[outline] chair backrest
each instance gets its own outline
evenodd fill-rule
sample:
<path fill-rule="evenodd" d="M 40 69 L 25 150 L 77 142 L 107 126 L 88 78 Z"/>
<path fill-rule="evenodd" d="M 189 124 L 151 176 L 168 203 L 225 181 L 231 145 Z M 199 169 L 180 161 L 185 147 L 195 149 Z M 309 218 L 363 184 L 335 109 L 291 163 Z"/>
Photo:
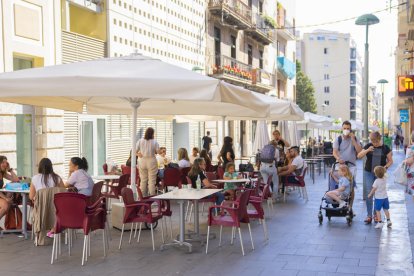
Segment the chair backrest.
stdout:
<path fill-rule="evenodd" d="M 125 205 L 133 204 L 135 202 L 133 194 L 133 192 L 130 188 L 124 187 L 121 191 L 122 198 Z"/>
<path fill-rule="evenodd" d="M 130 166 L 122 165 L 121 164 L 121 168 L 122 174 L 131 174 L 131 168 Z"/>
<path fill-rule="evenodd" d="M 164 186 L 180 186 L 181 184 L 181 173 L 179 169 L 175 168 L 166 168 L 164 172 L 164 178 L 163 180 Z"/>
<path fill-rule="evenodd" d="M 302 171 L 301 177 L 302 176 L 304 178 L 306 174 L 308 167 L 306 166 Z"/>
<path fill-rule="evenodd" d="M 240 222 L 248 223 L 249 221 L 248 213 L 247 210 L 247 206 L 248 204 L 251 191 L 252 190 L 246 190 L 242 192 L 237 199 L 238 203 L 239 201 L 238 213 L 238 217 Z"/>
<path fill-rule="evenodd" d="M 224 175 L 225 172 L 223 167 L 219 166 L 217 168 L 217 178 L 219 179 L 223 179 Z"/>
<path fill-rule="evenodd" d="M 214 172 L 206 172 L 206 176 L 209 181 L 217 180 L 217 174 Z"/>
<path fill-rule="evenodd" d="M 54 195 L 54 203 L 56 210 L 56 233 L 60 233 L 64 228 L 79 229 L 83 228 L 83 224 L 87 205 L 87 197 L 81 194 L 66 192 L 68 193 L 58 193 Z"/>
<path fill-rule="evenodd" d="M 102 194 L 102 187 L 104 182 L 102 181 L 98 181 L 100 182 L 95 183 L 93 187 L 91 196 L 89 198 L 89 204 L 93 204 L 94 203 L 101 198 Z"/>
<path fill-rule="evenodd" d="M 107 175 L 108 173 L 108 167 L 107 163 L 104 163 L 102 166 L 104 174 Z"/>
<path fill-rule="evenodd" d="M 262 199 L 265 200 L 266 200 L 272 196 L 272 194 L 270 190 L 270 184 L 266 184 L 263 189 L 262 194 Z"/>
<path fill-rule="evenodd" d="M 180 170 L 182 175 L 187 176 L 189 171 L 191 170 L 191 167 L 184 167 L 186 168 L 182 168 L 178 169 Z"/>
<path fill-rule="evenodd" d="M 127 186 L 129 183 L 130 179 L 130 175 L 128 174 L 124 174 L 120 176 L 118 186 L 119 192 L 121 192 L 122 188 L 127 187 Z"/>

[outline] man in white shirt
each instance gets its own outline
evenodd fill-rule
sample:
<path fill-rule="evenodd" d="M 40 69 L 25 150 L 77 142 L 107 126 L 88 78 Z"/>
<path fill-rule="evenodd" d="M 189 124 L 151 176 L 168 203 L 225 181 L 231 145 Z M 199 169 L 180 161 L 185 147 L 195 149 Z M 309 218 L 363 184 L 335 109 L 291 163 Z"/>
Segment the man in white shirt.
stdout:
<path fill-rule="evenodd" d="M 299 147 L 297 146 L 292 146 L 288 151 L 289 155 L 292 160 L 291 164 L 287 165 L 288 166 L 281 167 L 278 169 L 280 177 L 281 175 L 282 177 L 282 182 L 284 183 L 285 177 L 288 177 L 288 182 L 290 183 L 294 183 L 298 182 L 295 177 L 301 175 L 303 170 L 306 166 L 304 161 L 302 157 L 300 156 L 299 151 Z"/>

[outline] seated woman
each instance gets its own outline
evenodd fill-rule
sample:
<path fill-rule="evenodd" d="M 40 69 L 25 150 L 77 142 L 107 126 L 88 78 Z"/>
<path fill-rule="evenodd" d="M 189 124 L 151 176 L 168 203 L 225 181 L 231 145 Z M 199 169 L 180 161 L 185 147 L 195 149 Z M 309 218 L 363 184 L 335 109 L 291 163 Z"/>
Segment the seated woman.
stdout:
<path fill-rule="evenodd" d="M 88 168 L 88 164 L 86 158 L 72 157 L 69 163 L 69 178 L 65 184 L 65 186 L 70 188 L 75 187 L 78 193 L 83 194 L 87 196 L 91 196 L 94 183 L 91 177 L 87 172 Z"/>
<path fill-rule="evenodd" d="M 19 180 L 17 176 L 14 172 L 12 168 L 11 169 L 7 159 L 8 158 L 4 156 L 0 156 L 0 189 L 3 188 L 4 184 L 4 178 L 10 181 L 15 182 L 19 182 Z M 0 220 L 6 214 L 9 209 L 12 202 L 12 198 L 3 193 L 0 192 Z"/>
<path fill-rule="evenodd" d="M 196 158 L 192 167 L 188 174 L 188 176 L 191 180 L 192 187 L 196 189 L 196 183 L 198 178 L 200 179 L 202 188 L 205 189 L 215 189 L 218 187 L 210 182 L 205 174 L 206 163 L 204 159 L 202 158 Z M 220 192 L 213 194 L 217 197 L 216 204 L 220 205 L 224 199 L 224 194 Z"/>
<path fill-rule="evenodd" d="M 55 187 L 64 187 L 64 184 L 60 176 L 53 172 L 53 166 L 51 160 L 47 158 L 43 158 L 39 163 L 38 170 L 38 174 L 33 176 L 31 181 L 29 198 L 34 201 L 36 192 L 41 189 Z"/>
<path fill-rule="evenodd" d="M 180 168 L 186 168 L 191 167 L 191 163 L 190 163 L 187 150 L 184 148 L 180 148 L 178 151 L 178 164 Z"/>
<path fill-rule="evenodd" d="M 193 147 L 191 156 L 189 158 L 190 163 L 193 164 L 195 159 L 199 157 L 200 157 L 199 154 L 200 153 L 198 148 L 197 147 Z"/>
<path fill-rule="evenodd" d="M 51 160 L 47 158 L 43 158 L 39 163 L 38 170 L 38 174 L 33 176 L 30 187 L 29 198 L 34 201 L 35 200 L 36 192 L 42 189 L 48 188 L 59 187 L 63 188 L 64 184 L 60 176 L 53 172 L 53 166 Z M 49 237 L 53 237 L 54 229 L 48 228 L 46 229 L 51 231 L 48 231 L 46 235 Z M 45 219 L 44 217 L 40 218 L 41 220 Z M 44 244 L 42 241 L 40 244 Z M 54 217 L 54 212 L 53 215 Z M 51 226 L 54 224 L 50 225 Z"/>
<path fill-rule="evenodd" d="M 206 163 L 206 171 L 212 171 L 212 164 L 211 159 L 207 151 L 208 150 L 203 149 L 200 153 L 200 158 L 204 158 L 204 159 Z"/>

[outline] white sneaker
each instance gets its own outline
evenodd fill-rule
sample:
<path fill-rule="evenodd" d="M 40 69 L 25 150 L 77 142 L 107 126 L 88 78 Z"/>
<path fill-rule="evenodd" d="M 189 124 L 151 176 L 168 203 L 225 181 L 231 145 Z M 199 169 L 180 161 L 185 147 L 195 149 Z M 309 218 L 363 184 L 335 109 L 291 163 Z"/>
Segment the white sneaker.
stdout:
<path fill-rule="evenodd" d="M 383 227 L 383 223 L 382 222 L 378 222 L 375 226 L 376 229 L 379 229 Z"/>
<path fill-rule="evenodd" d="M 387 227 L 390 228 L 392 227 L 392 223 L 389 219 L 387 222 Z"/>
<path fill-rule="evenodd" d="M 339 204 L 338 208 L 343 208 L 346 204 L 346 202 L 345 201 L 341 201 Z"/>

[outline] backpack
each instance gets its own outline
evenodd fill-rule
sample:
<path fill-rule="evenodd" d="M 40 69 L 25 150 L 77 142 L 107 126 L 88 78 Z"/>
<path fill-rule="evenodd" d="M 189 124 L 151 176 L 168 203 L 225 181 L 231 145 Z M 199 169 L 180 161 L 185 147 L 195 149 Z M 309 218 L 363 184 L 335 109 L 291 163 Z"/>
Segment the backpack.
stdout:
<path fill-rule="evenodd" d="M 273 163 L 275 160 L 275 152 L 276 148 L 273 145 L 269 144 L 263 147 L 260 154 L 260 161 L 266 163 Z"/>

